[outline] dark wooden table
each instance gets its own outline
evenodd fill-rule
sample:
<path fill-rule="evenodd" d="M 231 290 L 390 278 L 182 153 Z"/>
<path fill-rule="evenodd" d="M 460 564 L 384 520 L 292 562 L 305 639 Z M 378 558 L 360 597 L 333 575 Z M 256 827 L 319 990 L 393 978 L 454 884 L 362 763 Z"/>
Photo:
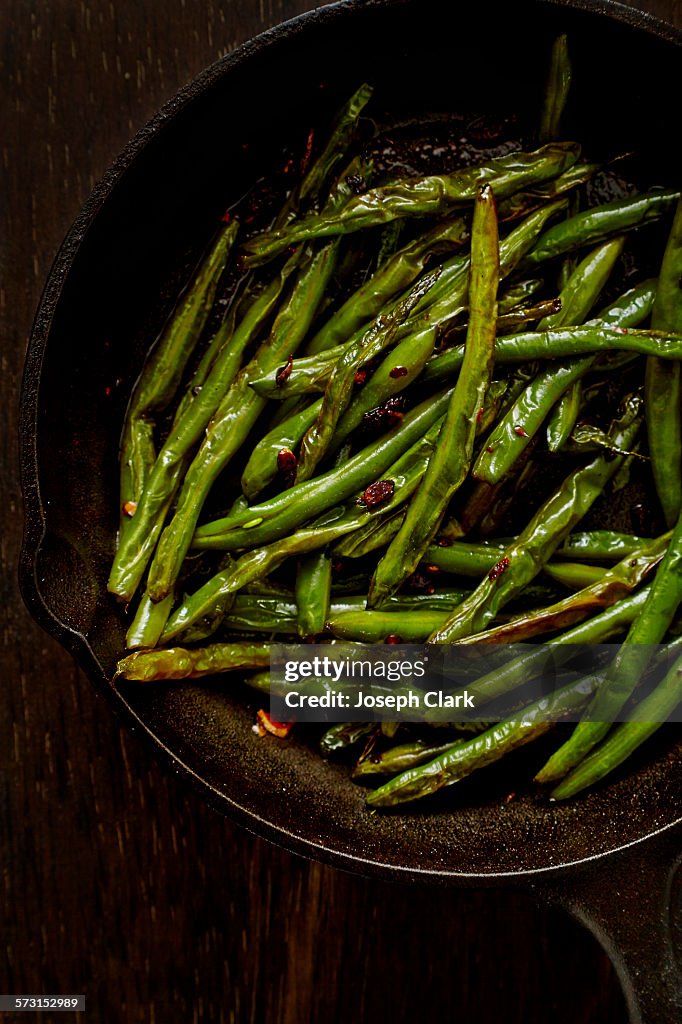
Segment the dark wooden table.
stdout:
<path fill-rule="evenodd" d="M 610 964 L 593 939 L 561 913 L 534 907 L 527 897 L 508 892 L 445 891 L 372 883 L 289 855 L 224 821 L 166 772 L 123 730 L 67 655 L 35 626 L 23 608 L 14 578 L 21 533 L 21 504 L 16 463 L 17 408 L 25 343 L 40 291 L 59 242 L 97 179 L 130 137 L 175 90 L 213 60 L 264 28 L 316 5 L 309 0 L 40 0 L 4 0 L 2 7 L 2 237 L 0 419 L 2 669 L 0 706 L 2 954 L 0 992 L 87 993 L 87 1020 L 102 1022 L 266 1021 L 287 1024 L 309 1022 L 462 1020 L 613 1024 L 625 1020 L 622 997 Z M 682 11 L 677 0 L 637 0 L 636 5 L 681 25 Z"/>

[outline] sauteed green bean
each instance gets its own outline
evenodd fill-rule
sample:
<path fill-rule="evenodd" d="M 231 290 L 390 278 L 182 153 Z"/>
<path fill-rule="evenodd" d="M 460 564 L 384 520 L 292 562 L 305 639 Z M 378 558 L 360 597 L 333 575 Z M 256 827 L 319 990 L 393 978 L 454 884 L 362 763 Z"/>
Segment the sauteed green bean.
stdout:
<path fill-rule="evenodd" d="M 552 48 L 536 136 L 472 162 L 405 176 L 376 158 L 382 142 L 368 137 L 372 87 L 363 84 L 338 114 L 293 188 L 253 219 L 239 204 L 225 216 L 151 351 L 133 391 L 122 430 L 119 539 L 108 587 L 127 620 L 127 652 L 118 663 L 116 683 L 217 677 L 230 671 L 261 705 L 275 688 L 267 672 L 272 642 L 351 643 L 456 645 L 473 655 L 474 645 L 545 640 L 550 646 L 523 647 L 508 664 L 481 674 L 470 689 L 482 706 L 511 694 L 520 702 L 507 718 L 476 723 L 430 721 L 337 722 L 321 736 L 320 754 L 352 758 L 370 808 L 388 808 L 435 793 L 546 734 L 563 714 L 579 723 L 536 776 L 555 800 L 571 798 L 618 767 L 682 702 L 679 660 L 642 703 L 634 720 L 611 724 L 640 699 L 640 683 L 659 656 L 653 644 L 675 651 L 682 591 L 682 450 L 680 380 L 682 361 L 682 203 L 666 181 L 649 181 L 644 192 L 620 191 L 616 175 L 562 133 L 563 113 L 571 104 L 570 40 L 561 35 Z M 530 703 L 523 686 L 540 673 L 549 650 L 556 667 L 569 664 L 575 645 L 624 640 L 615 662 Z M 258 729 L 285 738 L 293 724 L 272 722 L 261 708 Z M 642 505 L 644 518 L 624 526 L 622 509 Z M 659 279 L 636 276 L 641 253 Z M 310 694 L 326 693 L 329 684 L 310 679 Z"/>

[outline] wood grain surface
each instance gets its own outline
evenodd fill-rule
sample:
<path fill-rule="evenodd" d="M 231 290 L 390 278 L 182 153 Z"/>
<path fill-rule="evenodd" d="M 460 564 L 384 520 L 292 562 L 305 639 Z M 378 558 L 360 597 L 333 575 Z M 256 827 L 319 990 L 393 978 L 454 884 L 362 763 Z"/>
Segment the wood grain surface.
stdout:
<path fill-rule="evenodd" d="M 4 0 L 0 9 L 2 74 L 2 280 L 0 284 L 0 483 L 0 606 L 3 611 L 0 720 L 1 925 L 0 993 L 85 993 L 91 1022 L 272 1022 L 276 1024 L 456 1020 L 529 1024 L 614 1024 L 625 1021 L 623 1002 L 611 965 L 591 937 L 561 913 L 534 906 L 526 895 L 495 891 L 445 891 L 370 882 L 291 856 L 223 820 L 157 764 L 120 726 L 69 657 L 34 625 L 22 605 L 16 583 L 16 564 L 22 530 L 16 447 L 18 401 L 25 344 L 41 288 L 61 239 L 91 189 L 120 149 L 166 99 L 210 62 L 261 30 L 317 4 L 306 0 L 26 0 Z M 682 12 L 676 0 L 639 0 L 638 6 L 681 25 Z"/>

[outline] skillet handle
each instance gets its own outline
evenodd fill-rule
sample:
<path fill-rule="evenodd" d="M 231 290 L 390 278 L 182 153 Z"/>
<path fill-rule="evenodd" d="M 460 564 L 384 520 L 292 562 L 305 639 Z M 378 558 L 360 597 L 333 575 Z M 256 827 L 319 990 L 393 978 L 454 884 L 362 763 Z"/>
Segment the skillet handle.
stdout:
<path fill-rule="evenodd" d="M 682 828 L 674 827 L 609 856 L 562 871 L 558 877 L 550 876 L 534 886 L 537 895 L 569 912 L 592 932 L 612 960 L 623 989 L 631 1024 L 679 1024 L 682 1020 L 682 978 L 679 955 L 682 948 L 682 873 L 677 870 L 682 860 Z"/>

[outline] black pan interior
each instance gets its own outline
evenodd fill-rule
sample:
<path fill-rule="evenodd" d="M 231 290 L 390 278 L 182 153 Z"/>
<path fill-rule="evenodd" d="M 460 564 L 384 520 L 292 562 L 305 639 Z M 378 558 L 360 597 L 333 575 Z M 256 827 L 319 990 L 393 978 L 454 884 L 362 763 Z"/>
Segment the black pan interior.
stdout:
<path fill-rule="evenodd" d="M 569 126 L 597 158 L 633 149 L 645 155 L 640 170 L 647 183 L 672 184 L 679 50 L 663 29 L 623 8 L 539 3 L 464 5 L 421 1 L 414 3 L 342 3 L 306 16 L 256 41 L 207 71 L 138 137 L 100 186 L 59 256 L 37 317 L 25 379 L 23 459 L 28 520 L 22 568 L 26 597 L 43 624 L 66 644 L 122 711 L 221 809 L 291 848 L 366 871 L 462 878 L 536 871 L 603 854 L 667 826 L 681 817 L 682 764 L 673 734 L 653 744 L 632 771 L 571 805 L 550 808 L 528 794 L 506 804 L 503 798 L 543 755 L 541 751 L 524 755 L 523 765 L 503 766 L 485 785 L 462 783 L 431 805 L 391 815 L 370 815 L 345 767 L 324 762 L 302 741 L 259 740 L 251 731 L 254 704 L 236 682 L 113 688 L 109 680 L 123 641 L 122 619 L 104 590 L 116 529 L 118 437 L 127 393 L 184 273 L 199 253 L 221 211 L 281 161 L 283 148 L 302 144 L 311 124 L 325 124 L 334 108 L 364 79 L 377 86 L 374 107 L 379 125 L 455 134 L 470 124 L 504 122 L 523 135 L 537 116 L 549 43 L 558 30 L 570 31 L 576 75 Z"/>

